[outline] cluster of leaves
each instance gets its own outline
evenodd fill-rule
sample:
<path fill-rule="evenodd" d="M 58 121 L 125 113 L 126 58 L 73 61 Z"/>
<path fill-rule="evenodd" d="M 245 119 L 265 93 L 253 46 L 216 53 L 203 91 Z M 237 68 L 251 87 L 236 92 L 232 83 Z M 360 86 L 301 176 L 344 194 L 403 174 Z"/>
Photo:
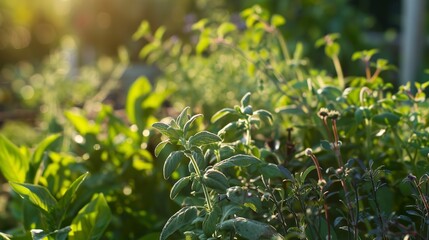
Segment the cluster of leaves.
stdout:
<path fill-rule="evenodd" d="M 294 55 L 290 55 L 285 40 L 278 32 L 277 27 L 286 22 L 279 15 L 269 16 L 257 6 L 241 13 L 248 28 L 239 31 L 232 23 L 223 23 L 218 27 L 208 26 L 205 19 L 194 26 L 202 33 L 195 47 L 197 53 L 207 54 L 208 58 L 217 58 L 216 52 L 226 46 L 232 55 L 239 54 L 251 73 L 266 82 L 272 82 L 256 93 L 265 97 L 259 104 L 267 107 L 275 116 L 264 110 L 256 111 L 249 104 L 249 95 L 244 95 L 240 106 L 224 109 L 214 114 L 207 131 L 189 131 L 190 124 L 199 116 L 187 117 L 187 109 L 170 122 L 157 123 L 152 126 L 167 137 L 157 148 L 157 155 L 166 146 L 174 145 L 175 149 L 164 163 L 164 176 L 179 174 L 170 196 L 184 207 L 166 223 L 161 236 L 163 240 L 181 233 L 191 238 L 207 239 L 212 238 L 239 237 L 247 239 L 294 237 L 315 239 L 372 238 L 384 239 L 410 237 L 418 239 L 427 237 L 427 171 L 428 137 L 426 132 L 429 107 L 425 94 L 426 83 L 414 85 L 417 90 L 414 94 L 410 85 L 400 87 L 395 93 L 391 83 L 385 83 L 382 77 L 384 71 L 395 69 L 384 59 L 374 59 L 377 50 L 366 50 L 354 53 L 352 60 L 362 60 L 364 77 L 344 75 L 340 61 L 341 47 L 337 42 L 339 34 L 326 35 L 316 42 L 316 46 L 324 46 L 327 57 L 331 59 L 335 70 L 334 74 L 311 68 L 311 64 L 302 57 L 302 45 L 296 44 Z M 189 160 L 188 168 L 181 168 L 179 164 Z M 411 183 L 411 188 L 402 182 L 404 178 Z M 273 124 L 261 124 L 265 120 Z M 259 235 L 250 229 L 258 229 Z"/>

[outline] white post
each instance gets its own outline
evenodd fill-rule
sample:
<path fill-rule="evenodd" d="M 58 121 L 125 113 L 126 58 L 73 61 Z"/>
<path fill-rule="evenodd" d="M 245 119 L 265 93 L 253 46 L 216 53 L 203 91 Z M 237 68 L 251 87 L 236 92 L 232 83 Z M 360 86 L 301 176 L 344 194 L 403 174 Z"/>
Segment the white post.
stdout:
<path fill-rule="evenodd" d="M 402 13 L 402 20 L 400 59 L 400 84 L 403 85 L 410 81 L 411 87 L 413 90 L 415 79 L 420 68 L 424 43 L 424 28 L 425 0 L 402 0 L 402 4 L 403 8 Z"/>

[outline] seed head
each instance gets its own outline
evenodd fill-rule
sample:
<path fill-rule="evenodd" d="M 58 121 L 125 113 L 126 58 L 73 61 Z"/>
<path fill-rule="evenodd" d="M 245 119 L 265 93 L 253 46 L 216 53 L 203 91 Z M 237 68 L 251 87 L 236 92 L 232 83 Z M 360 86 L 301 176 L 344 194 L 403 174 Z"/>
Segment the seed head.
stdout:
<path fill-rule="evenodd" d="M 321 108 L 318 113 L 318 116 L 322 119 L 323 119 L 329 116 L 329 110 L 326 108 Z"/>
<path fill-rule="evenodd" d="M 415 181 L 416 180 L 416 176 L 411 173 L 409 173 L 407 177 L 410 181 Z"/>
<path fill-rule="evenodd" d="M 338 111 L 332 110 L 330 111 L 329 112 L 329 116 L 327 116 L 331 119 L 334 119 L 335 120 L 339 118 L 340 117 L 340 113 Z"/>
<path fill-rule="evenodd" d="M 311 148 L 307 148 L 305 151 L 305 153 L 307 156 L 311 156 L 313 153 Z"/>

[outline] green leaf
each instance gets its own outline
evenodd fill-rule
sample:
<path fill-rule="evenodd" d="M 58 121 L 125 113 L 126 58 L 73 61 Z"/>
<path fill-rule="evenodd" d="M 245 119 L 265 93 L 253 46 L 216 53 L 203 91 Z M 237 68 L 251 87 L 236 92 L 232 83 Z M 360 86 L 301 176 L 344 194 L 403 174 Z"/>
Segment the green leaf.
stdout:
<path fill-rule="evenodd" d="M 101 238 L 105 230 L 110 222 L 112 215 L 109 207 L 103 194 L 99 192 L 99 194 L 94 195 L 93 199 L 79 211 L 78 215 L 73 219 L 71 226 L 72 231 L 69 234 L 69 240 L 96 240 Z"/>
<path fill-rule="evenodd" d="M 150 33 L 150 26 L 148 21 L 144 20 L 145 21 L 142 21 L 137 31 L 133 34 L 132 38 L 134 41 L 138 40 L 143 37 Z"/>
<path fill-rule="evenodd" d="M 269 164 L 263 165 L 263 166 L 259 168 L 260 173 L 266 178 L 282 178 L 286 177 L 284 175 L 277 165 L 271 163 L 267 163 Z"/>
<path fill-rule="evenodd" d="M 231 219 L 221 222 L 218 226 L 218 230 L 229 231 L 233 231 L 241 237 L 245 239 L 251 240 L 266 239 L 284 239 L 280 234 L 276 232 L 275 228 L 268 224 L 253 220 L 240 217 L 236 217 L 238 218 Z"/>
<path fill-rule="evenodd" d="M 281 107 L 276 109 L 275 111 L 278 113 L 283 114 L 297 115 L 301 115 L 305 114 L 301 107 L 297 106 L 290 105 L 290 106 Z"/>
<path fill-rule="evenodd" d="M 254 115 L 256 115 L 263 121 L 267 124 L 271 125 L 273 122 L 273 118 L 272 114 L 268 111 L 263 109 L 261 109 L 256 111 L 255 110 Z"/>
<path fill-rule="evenodd" d="M 159 122 L 155 123 L 151 126 L 163 134 L 170 138 L 175 140 L 179 138 L 180 135 L 179 134 L 176 129 L 175 129 L 164 123 Z"/>
<path fill-rule="evenodd" d="M 300 179 L 303 184 L 305 180 L 310 172 L 316 169 L 316 166 L 312 165 L 309 167 L 305 170 L 306 171 L 300 173 Z"/>
<path fill-rule="evenodd" d="M 190 176 L 185 177 L 181 178 L 172 186 L 170 193 L 170 199 L 174 199 L 178 196 L 182 189 L 186 187 L 190 182 Z"/>
<path fill-rule="evenodd" d="M 68 235 L 68 234 L 71 230 L 70 226 L 68 226 L 61 229 L 48 233 L 45 232 L 41 229 L 33 229 L 30 231 L 33 240 L 42 240 L 47 239 L 47 237 L 51 236 L 52 237 L 48 239 L 63 240 L 66 240 Z"/>
<path fill-rule="evenodd" d="M 201 131 L 203 132 L 199 132 L 189 138 L 189 144 L 193 146 L 199 146 L 216 143 L 222 141 L 222 139 L 218 136 L 217 135 L 207 131 Z"/>
<path fill-rule="evenodd" d="M 65 111 L 65 115 L 66 117 L 71 123 L 80 135 L 85 135 L 90 133 L 94 133 L 94 134 L 98 133 L 99 129 L 98 128 L 95 124 L 91 122 L 79 112 L 77 111 L 73 111 L 69 110 L 71 111 Z"/>
<path fill-rule="evenodd" d="M 201 34 L 199 38 L 199 40 L 196 46 L 196 50 L 197 54 L 201 54 L 203 52 L 210 46 L 211 42 L 210 37 L 208 33 L 207 34 L 205 29 Z"/>
<path fill-rule="evenodd" d="M 208 19 L 202 19 L 192 25 L 192 30 L 203 30 L 208 21 Z"/>
<path fill-rule="evenodd" d="M 191 107 L 185 107 L 179 115 L 176 120 L 176 121 L 182 129 L 185 125 L 188 120 L 189 120 L 188 115 L 188 109 Z"/>
<path fill-rule="evenodd" d="M 184 159 L 184 155 L 183 151 L 174 151 L 173 153 L 172 151 L 165 161 L 163 168 L 163 175 L 165 179 L 168 179 L 170 176 L 176 169 L 179 165 L 182 160 Z"/>
<path fill-rule="evenodd" d="M 56 199 L 52 196 L 48 189 L 42 186 L 35 185 L 31 184 L 23 183 L 10 182 L 11 188 L 23 198 L 29 201 L 34 205 L 43 211 L 43 212 L 48 213 L 56 207 L 57 203 Z"/>
<path fill-rule="evenodd" d="M 147 78 L 142 76 L 137 79 L 130 87 L 127 95 L 126 104 L 126 111 L 128 118 L 131 123 L 137 124 L 142 117 L 142 110 L 141 106 L 144 98 L 149 94 L 150 94 L 152 90 L 152 86 Z"/>
<path fill-rule="evenodd" d="M 205 216 L 202 227 L 203 227 L 203 230 L 206 236 L 210 236 L 215 232 L 217 223 L 218 223 L 219 219 L 220 215 L 221 217 L 220 208 L 215 207 L 212 211 L 207 213 Z"/>
<path fill-rule="evenodd" d="M 50 136 L 49 136 L 42 141 L 37 147 L 33 154 L 32 155 L 30 162 L 31 163 L 29 171 L 27 174 L 29 180 L 31 181 L 36 180 L 33 182 L 37 182 L 36 177 L 38 169 L 39 170 L 46 152 L 50 150 L 54 145 L 61 135 L 59 134 L 55 134 Z"/>
<path fill-rule="evenodd" d="M 89 174 L 89 172 L 86 172 L 76 179 L 70 186 L 58 202 L 56 209 L 58 213 L 57 218 L 59 222 L 65 215 L 68 211 L 69 208 L 71 204 L 76 198 L 76 192 L 80 186 L 81 184 L 86 178 Z"/>
<path fill-rule="evenodd" d="M 340 47 L 338 43 L 335 42 L 331 44 L 326 46 L 325 49 L 325 54 L 329 57 L 331 58 L 335 56 L 338 56 L 340 51 Z"/>
<path fill-rule="evenodd" d="M 262 163 L 259 159 L 253 156 L 247 155 L 239 154 L 234 156 L 216 163 L 213 167 L 215 169 L 222 169 L 236 166 L 241 167 L 246 167 L 252 165 L 258 165 Z"/>
<path fill-rule="evenodd" d="M 185 207 L 181 209 L 172 216 L 169 219 L 164 226 L 161 233 L 160 240 L 165 240 L 175 232 L 181 228 L 190 225 L 197 217 L 198 211 L 196 207 L 194 206 L 190 206 L 192 207 Z"/>
<path fill-rule="evenodd" d="M 225 116 L 229 115 L 230 114 L 236 114 L 236 111 L 234 109 L 230 108 L 226 108 L 222 109 L 217 112 L 212 116 L 211 121 L 213 123 L 217 121 Z"/>
<path fill-rule="evenodd" d="M 26 174 L 29 168 L 29 162 L 23 155 L 20 151 L 17 146 L 16 146 L 5 137 L 0 134 L 0 169 L 6 179 L 10 182 L 25 182 Z"/>
<path fill-rule="evenodd" d="M 169 142 L 169 139 L 165 140 L 159 143 L 156 147 L 154 152 L 156 157 L 158 157 L 160 153 Z"/>
<path fill-rule="evenodd" d="M 376 123 L 383 125 L 388 125 L 393 126 L 397 124 L 400 120 L 400 117 L 397 115 L 393 113 L 389 112 L 383 112 L 385 113 L 378 114 L 374 116 L 373 116 L 372 120 Z"/>
<path fill-rule="evenodd" d="M 160 27 L 156 30 L 154 35 L 154 39 L 158 40 L 162 40 L 162 36 L 163 37 L 166 30 L 167 29 L 163 26 Z"/>
<path fill-rule="evenodd" d="M 203 184 L 212 189 L 216 190 L 221 193 L 224 193 L 229 186 L 227 177 L 221 172 L 217 170 L 212 169 L 208 169 L 210 170 L 206 171 L 203 177 Z"/>
<path fill-rule="evenodd" d="M 241 106 L 244 107 L 249 105 L 250 104 L 250 100 L 251 94 L 250 92 L 247 92 L 242 98 L 240 102 L 241 102 Z"/>
<path fill-rule="evenodd" d="M 276 14 L 274 14 L 271 19 L 271 25 L 275 27 L 277 27 L 285 24 L 286 22 L 286 21 L 283 16 Z"/>
<path fill-rule="evenodd" d="M 186 122 L 186 123 L 183 128 L 184 135 L 186 136 L 186 135 L 193 123 L 196 119 L 203 116 L 202 114 L 198 114 L 193 116 Z"/>
<path fill-rule="evenodd" d="M 330 142 L 326 140 L 321 140 L 320 143 L 321 147 L 325 150 L 330 151 L 332 150 L 332 147 Z"/>
<path fill-rule="evenodd" d="M 217 32 L 218 37 L 223 38 L 226 34 L 235 30 L 236 30 L 236 26 L 233 24 L 229 22 L 224 22 L 218 27 Z"/>

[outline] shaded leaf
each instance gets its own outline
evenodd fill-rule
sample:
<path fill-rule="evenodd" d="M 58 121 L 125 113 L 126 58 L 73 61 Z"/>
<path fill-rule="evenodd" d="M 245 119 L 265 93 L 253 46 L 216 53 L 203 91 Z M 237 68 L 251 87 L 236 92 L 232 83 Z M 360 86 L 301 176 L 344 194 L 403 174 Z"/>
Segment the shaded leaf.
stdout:
<path fill-rule="evenodd" d="M 372 120 L 376 123 L 383 125 L 388 125 L 393 126 L 397 124 L 399 122 L 400 118 L 399 116 L 393 113 L 389 112 L 385 112 L 385 113 L 378 114 L 374 116 L 373 116 Z"/>
<path fill-rule="evenodd" d="M 180 163 L 184 158 L 184 153 L 181 151 L 174 151 L 173 153 L 172 151 L 165 161 L 163 168 L 163 175 L 165 179 L 168 179 L 170 176 L 175 170 L 179 165 Z"/>
<path fill-rule="evenodd" d="M 235 218 L 227 220 L 220 223 L 217 227 L 220 230 L 229 231 L 233 231 L 241 237 L 245 239 L 253 240 L 264 239 L 283 239 L 280 234 L 276 232 L 275 228 L 268 224 L 253 220 L 240 217 Z"/>
<path fill-rule="evenodd" d="M 208 169 L 210 170 L 206 171 L 203 177 L 203 183 L 208 187 L 218 191 L 222 193 L 224 193 L 229 186 L 227 177 L 221 172 L 217 170 L 212 169 Z"/>
<path fill-rule="evenodd" d="M 159 143 L 156 147 L 154 151 L 156 157 L 158 157 L 160 153 L 169 142 L 169 139 L 165 140 Z"/>
<path fill-rule="evenodd" d="M 170 199 L 175 199 L 183 188 L 184 188 L 188 185 L 190 181 L 190 177 L 188 176 L 186 177 L 180 178 L 173 186 L 171 189 L 170 194 Z"/>
<path fill-rule="evenodd" d="M 196 207 L 194 206 L 190 206 L 192 207 L 185 207 L 181 209 L 172 216 L 169 219 L 164 226 L 161 233 L 160 240 L 165 240 L 175 232 L 181 228 L 185 226 L 190 225 L 197 217 L 198 211 Z"/>

